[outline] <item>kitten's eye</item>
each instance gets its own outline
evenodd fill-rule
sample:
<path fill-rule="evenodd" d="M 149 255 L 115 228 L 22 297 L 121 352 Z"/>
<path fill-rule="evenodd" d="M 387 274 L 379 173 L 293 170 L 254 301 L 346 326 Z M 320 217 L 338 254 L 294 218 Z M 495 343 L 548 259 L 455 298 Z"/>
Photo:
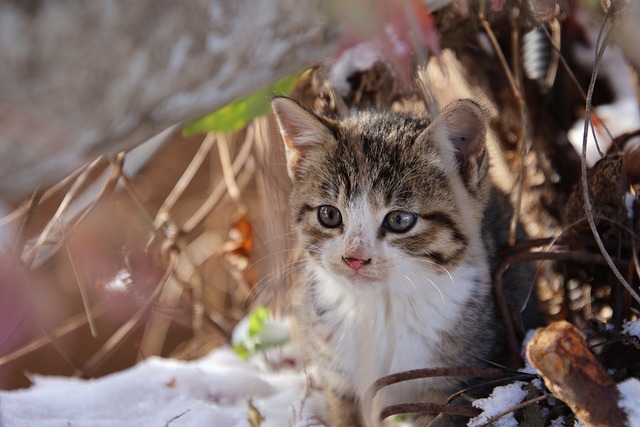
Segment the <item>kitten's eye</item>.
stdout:
<path fill-rule="evenodd" d="M 328 205 L 324 205 L 319 207 L 318 212 L 318 220 L 321 225 L 327 228 L 336 228 L 342 224 L 342 219 L 340 211 L 336 207 Z"/>
<path fill-rule="evenodd" d="M 383 225 L 389 230 L 396 233 L 403 233 L 408 231 L 416 224 L 417 220 L 417 216 L 416 214 L 404 211 L 393 211 L 386 215 L 384 220 Z"/>

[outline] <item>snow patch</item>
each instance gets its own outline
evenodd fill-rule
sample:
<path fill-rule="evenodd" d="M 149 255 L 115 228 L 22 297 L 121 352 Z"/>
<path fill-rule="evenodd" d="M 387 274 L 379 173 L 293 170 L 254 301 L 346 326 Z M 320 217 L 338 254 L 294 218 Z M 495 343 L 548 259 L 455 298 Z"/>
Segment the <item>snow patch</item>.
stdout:
<path fill-rule="evenodd" d="M 4 427 L 53 427 L 75 425 L 86 427 L 104 427 L 118 425 L 127 425 L 145 427 L 168 425 L 172 427 L 189 426 L 248 426 L 249 401 L 264 418 L 263 427 L 277 427 L 289 425 L 311 425 L 325 409 L 319 392 L 308 389 L 305 374 L 291 370 L 263 372 L 249 362 L 241 360 L 229 348 L 222 348 L 199 360 L 188 362 L 153 357 L 129 369 L 97 379 L 83 380 L 73 378 L 34 376 L 34 385 L 28 389 L 0 393 L 0 424 Z"/>
<path fill-rule="evenodd" d="M 382 48 L 379 42 L 373 41 L 369 41 L 357 45 L 347 50 L 339 57 L 331 68 L 330 77 L 331 83 L 341 95 L 345 96 L 349 94 L 351 87 L 348 79 L 354 72 L 367 70 L 372 67 L 374 63 L 382 58 Z"/>
<path fill-rule="evenodd" d="M 635 320 L 637 321 L 626 321 L 623 325 L 622 333 L 626 335 L 630 335 L 634 336 L 639 339 L 640 339 L 640 320 Z"/>
<path fill-rule="evenodd" d="M 483 411 L 480 415 L 470 420 L 467 427 L 477 427 L 484 424 L 493 417 L 510 409 L 519 404 L 525 399 L 527 392 L 521 387 L 527 383 L 521 382 L 516 382 L 504 386 L 496 387 L 488 398 L 483 399 L 479 399 L 473 402 L 473 406 Z M 492 422 L 492 426 L 497 427 L 517 427 L 518 424 L 512 412 Z"/>
<path fill-rule="evenodd" d="M 631 378 L 617 385 L 619 396 L 619 406 L 627 415 L 629 427 L 640 427 L 640 381 L 636 378 Z M 635 325 L 640 326 L 636 320 Z"/>

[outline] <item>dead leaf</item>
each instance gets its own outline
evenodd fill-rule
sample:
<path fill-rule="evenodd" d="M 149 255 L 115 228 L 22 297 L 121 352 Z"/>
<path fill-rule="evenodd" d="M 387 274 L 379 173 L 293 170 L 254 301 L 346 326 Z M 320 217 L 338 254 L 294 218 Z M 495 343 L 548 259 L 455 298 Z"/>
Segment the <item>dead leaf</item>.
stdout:
<path fill-rule="evenodd" d="M 244 212 L 240 212 L 237 218 L 232 225 L 232 228 L 229 233 L 229 239 L 221 248 L 220 253 L 230 264 L 238 270 L 243 272 L 247 270 L 253 249 L 253 239 L 251 223 Z"/>
<path fill-rule="evenodd" d="M 541 375 L 548 389 L 558 398 L 567 404 L 586 426 L 614 427 L 623 425 L 624 416 L 617 404 L 617 387 L 590 350 L 581 332 L 573 325 L 565 321 L 559 321 L 537 330 L 527 346 L 526 353 L 532 365 Z"/>

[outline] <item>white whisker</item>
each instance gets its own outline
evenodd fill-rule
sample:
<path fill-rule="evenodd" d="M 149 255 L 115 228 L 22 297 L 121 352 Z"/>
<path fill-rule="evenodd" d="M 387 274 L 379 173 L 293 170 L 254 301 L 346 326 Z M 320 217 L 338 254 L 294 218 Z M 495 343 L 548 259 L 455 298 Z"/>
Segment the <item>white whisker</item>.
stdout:
<path fill-rule="evenodd" d="M 417 287 L 416 287 L 414 282 L 411 280 L 409 276 L 405 274 L 404 277 L 410 282 L 414 289 L 415 290 L 417 291 Z"/>
<path fill-rule="evenodd" d="M 445 298 L 442 292 L 438 286 L 436 285 L 434 281 L 429 278 L 425 275 L 421 274 L 422 277 L 426 280 L 432 284 L 439 293 L 441 297 L 443 305 L 445 304 Z"/>
<path fill-rule="evenodd" d="M 455 282 L 451 274 L 448 269 L 441 265 L 433 261 L 425 259 L 422 260 L 426 262 L 427 262 L 443 270 L 448 276 L 450 280 L 452 285 L 455 285 Z"/>

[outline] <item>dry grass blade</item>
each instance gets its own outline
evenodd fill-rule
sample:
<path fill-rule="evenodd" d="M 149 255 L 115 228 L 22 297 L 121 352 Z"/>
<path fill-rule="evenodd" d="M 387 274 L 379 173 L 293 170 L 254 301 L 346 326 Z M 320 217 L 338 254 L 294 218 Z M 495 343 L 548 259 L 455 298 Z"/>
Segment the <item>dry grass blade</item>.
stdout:
<path fill-rule="evenodd" d="M 205 284 L 198 267 L 216 250 L 224 243 L 216 233 L 205 232 L 192 241 L 189 246 L 183 248 L 176 262 L 174 274 L 170 276 L 158 300 L 158 309 L 153 312 L 146 324 L 140 346 L 140 353 L 146 356 L 160 354 L 171 322 L 173 318 L 169 313 L 173 313 L 185 288 L 193 289 L 192 276 L 201 284 Z M 203 295 L 193 295 L 193 310 L 191 326 L 195 334 L 199 334 L 202 329 L 202 324 L 206 319 L 223 336 L 230 340 L 230 332 L 205 315 L 205 308 Z"/>
<path fill-rule="evenodd" d="M 218 146 L 219 156 L 224 178 L 228 193 L 232 200 L 237 204 L 242 205 L 241 198 L 241 193 L 236 182 L 235 175 L 233 172 L 228 143 L 226 135 L 222 134 L 219 138 L 217 146 Z"/>
<path fill-rule="evenodd" d="M 36 189 L 32 194 L 26 206 L 26 212 L 17 234 L 12 253 L 16 259 L 19 259 L 24 249 L 27 239 L 27 232 L 39 203 L 43 194 L 40 189 Z"/>
<path fill-rule="evenodd" d="M 554 84 L 561 59 L 560 49 L 552 49 L 549 62 L 549 65 L 545 79 L 545 86 L 550 89 Z M 551 43 L 555 46 L 560 46 L 561 40 L 561 27 L 558 19 L 554 18 L 549 23 L 551 30 Z M 546 33 L 546 28 L 544 28 L 544 29 Z"/>
<path fill-rule="evenodd" d="M 154 311 L 150 318 L 146 323 L 145 328 L 140 344 L 140 354 L 139 358 L 156 355 L 160 355 L 163 347 L 170 324 L 173 318 L 167 313 L 172 313 L 172 309 L 176 306 L 182 293 L 183 287 L 175 278 L 174 276 L 170 276 L 158 300 L 158 310 Z"/>
<path fill-rule="evenodd" d="M 49 336 L 45 335 L 32 341 L 28 344 L 6 355 L 0 357 L 0 366 L 7 364 L 35 351 L 51 342 Z M 61 326 L 51 332 L 51 337 L 60 338 L 87 324 L 87 317 L 84 312 L 70 318 Z M 91 307 L 94 319 L 100 316 L 107 311 L 108 304 L 106 301 L 102 301 Z"/>
<path fill-rule="evenodd" d="M 123 175 L 123 168 L 126 152 L 120 152 L 114 157 L 110 157 L 109 162 L 112 167 L 110 175 L 95 199 L 85 209 L 71 228 L 75 227 L 78 224 L 83 221 L 98 203 L 108 196 L 116 189 L 119 180 Z"/>
<path fill-rule="evenodd" d="M 66 252 L 71 266 L 76 279 L 87 318 L 87 319 L 92 337 L 97 338 L 97 330 L 95 325 L 93 316 L 89 302 L 88 297 L 84 283 L 81 276 L 78 271 L 73 260 L 70 250 L 68 246 L 66 246 Z"/>
<path fill-rule="evenodd" d="M 216 141 L 216 136 L 212 133 L 208 133 L 204 139 L 195 155 L 193 157 L 190 163 L 159 209 L 156 216 L 156 221 L 158 226 L 165 220 L 168 215 L 168 213 L 183 193 L 193 178 L 207 156 L 213 145 Z"/>
<path fill-rule="evenodd" d="M 184 223 L 181 229 L 181 232 L 187 234 L 193 231 L 207 216 L 213 209 L 224 195 L 226 192 L 226 183 L 219 183 L 214 190 L 204 202 L 200 206 L 196 212 Z M 241 149 L 234 161 L 232 165 L 233 174 L 236 178 L 240 171 L 245 165 L 250 156 L 253 146 L 254 141 L 253 132 L 248 131 L 247 136 Z M 251 127 L 248 128 L 250 131 Z"/>
<path fill-rule="evenodd" d="M 26 268 L 30 268 L 38 254 L 39 251 L 42 246 L 48 239 L 53 228 L 58 222 L 62 215 L 69 206 L 76 195 L 81 189 L 89 175 L 100 162 L 103 159 L 99 158 L 89 164 L 89 166 L 80 174 L 66 194 L 55 213 L 51 219 L 40 234 L 31 251 L 25 261 Z"/>
<path fill-rule="evenodd" d="M 198 338 L 203 335 L 203 327 L 205 315 L 204 292 L 204 280 L 200 272 L 197 267 L 198 263 L 192 256 L 188 246 L 185 245 L 183 241 L 177 241 L 181 255 L 181 259 L 190 266 L 191 273 L 188 278 L 192 295 L 192 329 L 195 337 Z"/>
<path fill-rule="evenodd" d="M 144 204 L 144 203 L 138 194 L 135 190 L 129 178 L 124 174 L 120 174 L 119 181 L 123 187 L 138 209 L 149 223 L 152 224 L 154 219 Z"/>
<path fill-rule="evenodd" d="M 86 177 L 84 172 L 76 181 L 72 187 L 67 193 L 53 219 L 46 225 L 52 228 L 46 232 L 44 230 L 39 237 L 44 238 L 41 243 L 36 242 L 29 256 L 33 255 L 33 259 L 27 260 L 26 265 L 30 268 L 36 268 L 41 265 L 50 258 L 61 248 L 64 243 L 65 239 L 64 235 L 57 239 L 49 240 L 55 219 L 60 225 L 67 232 L 80 224 L 89 214 L 95 207 L 115 190 L 119 179 L 123 176 L 122 169 L 125 153 L 117 153 L 115 159 L 109 159 L 112 169 L 110 174 L 105 181 L 97 196 L 91 196 L 92 200 L 89 202 L 80 202 L 76 205 L 72 203 L 72 199 L 81 194 L 78 189 L 82 188 Z M 72 207 L 81 212 L 73 224 L 68 224 L 71 219 L 65 219 L 66 211 Z M 51 246 L 49 251 L 43 255 L 36 249 L 40 249 L 45 243 Z M 87 174 L 91 172 L 95 166 L 94 161 L 85 171 Z M 78 188 L 74 189 L 76 183 L 79 183 Z M 67 198 L 71 193 L 74 197 Z M 65 204 L 64 209 L 59 209 Z M 86 198 L 86 193 L 82 195 Z M 96 159 L 97 162 L 102 159 Z M 77 214 L 71 214 L 72 217 Z"/>
<path fill-rule="evenodd" d="M 70 182 L 76 179 L 80 174 L 84 173 L 89 165 L 85 164 L 57 183 L 45 191 L 41 197 L 41 201 L 45 201 L 54 194 L 64 187 Z M 0 218 L 0 227 L 3 227 L 10 223 L 19 219 L 25 214 L 29 208 L 29 204 L 23 204 L 4 217 Z"/>

